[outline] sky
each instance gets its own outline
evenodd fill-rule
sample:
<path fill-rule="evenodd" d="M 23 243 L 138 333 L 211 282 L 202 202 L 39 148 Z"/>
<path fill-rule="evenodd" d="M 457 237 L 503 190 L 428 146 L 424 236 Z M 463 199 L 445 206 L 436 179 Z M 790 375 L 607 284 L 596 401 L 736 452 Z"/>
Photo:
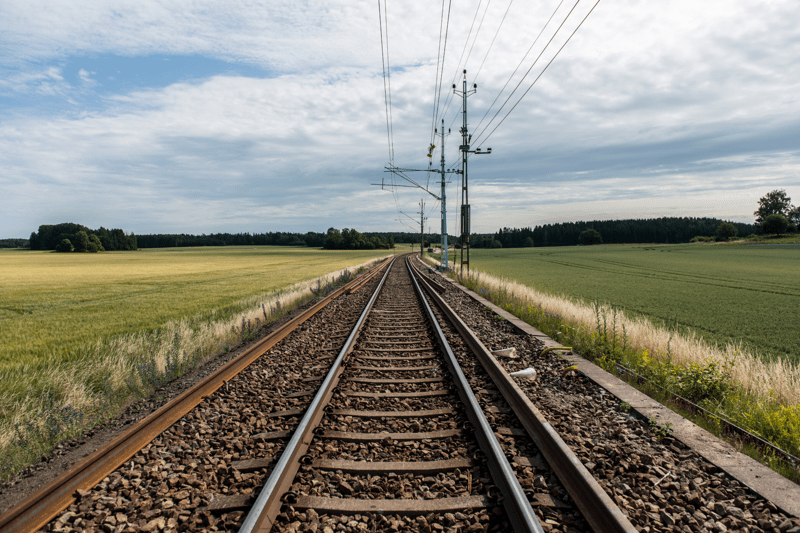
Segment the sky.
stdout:
<path fill-rule="evenodd" d="M 491 155 L 469 156 L 468 174 L 473 233 L 569 221 L 674 216 L 712 217 L 752 223 L 759 197 L 781 188 L 800 205 L 800 3 L 795 0 L 672 0 L 663 3 L 632 0 L 446 0 L 442 3 L 420 1 L 284 0 L 250 1 L 32 0 L 0 3 L 0 238 L 26 237 L 41 224 L 71 222 L 138 233 L 301 232 L 350 227 L 365 231 L 419 231 L 419 202 L 425 199 L 426 230 L 440 230 L 439 174 L 424 172 L 406 173 L 433 193 L 393 185 L 410 184 L 386 170 L 386 166 L 426 170 L 429 145 L 434 142 L 433 161 L 439 166 L 441 141 L 432 131 L 444 119 L 446 168 L 460 168 L 462 97 L 453 95 L 452 84 L 478 86 L 466 101 L 471 149 L 492 147 Z M 456 235 L 461 176 L 449 173 L 446 194 L 448 232 Z"/>

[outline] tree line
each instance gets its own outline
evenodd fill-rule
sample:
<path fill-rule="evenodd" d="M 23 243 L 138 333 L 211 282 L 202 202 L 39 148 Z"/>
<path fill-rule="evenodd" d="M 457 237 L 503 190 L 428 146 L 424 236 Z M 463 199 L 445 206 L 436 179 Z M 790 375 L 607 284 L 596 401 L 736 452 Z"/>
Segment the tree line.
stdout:
<path fill-rule="evenodd" d="M 63 223 L 54 225 L 40 225 L 38 231 L 30 234 L 29 245 L 32 250 L 54 250 L 60 252 L 96 252 L 110 250 L 137 250 L 137 238 L 133 233 L 127 234 L 121 229 L 107 229 L 101 226 L 98 230 L 94 230 L 82 225 L 73 223 Z"/>
<path fill-rule="evenodd" d="M 325 239 L 325 234 L 316 232 L 298 233 L 275 232 L 255 233 L 220 233 L 196 235 L 190 234 L 151 234 L 138 236 L 138 243 L 140 248 L 194 247 L 203 246 L 259 246 L 263 245 L 274 246 L 299 246 L 322 247 Z"/>
<path fill-rule="evenodd" d="M 473 234 L 470 238 L 470 245 L 475 248 L 509 248 L 609 243 L 623 244 L 636 243 L 677 243 L 701 240 L 726 240 L 735 236 L 748 236 L 759 232 L 779 235 L 786 232 L 796 232 L 800 223 L 800 207 L 793 206 L 785 190 L 774 190 L 759 199 L 755 225 L 723 221 L 715 218 L 671 217 L 562 223 L 522 228 L 502 228 L 493 234 Z M 251 245 L 304 246 L 331 249 L 393 249 L 396 242 L 415 243 L 420 242 L 420 234 L 415 232 L 370 232 L 362 233 L 350 228 L 343 229 L 329 228 L 326 233 L 311 232 L 301 233 L 275 232 L 260 233 L 175 234 L 153 234 L 136 236 L 119 229 L 108 229 L 100 227 L 97 231 L 73 222 L 54 225 L 41 225 L 38 232 L 33 232 L 29 239 L 0 239 L 0 248 L 30 247 L 35 250 L 94 252 L 106 250 L 135 250 L 139 248 Z M 425 246 L 441 240 L 438 234 L 424 234 Z M 449 241 L 458 249 L 460 239 L 456 236 L 449 236 Z"/>
<path fill-rule="evenodd" d="M 24 248 L 29 246 L 29 239 L 13 238 L 7 239 L 0 239 L 0 248 Z"/>
<path fill-rule="evenodd" d="M 153 234 L 137 236 L 139 248 L 195 247 L 200 246 L 302 246 L 331 249 L 360 249 L 393 248 L 395 242 L 419 242 L 419 234 L 400 232 L 373 232 L 361 233 L 353 229 L 346 228 L 342 231 L 330 227 L 326 233 L 312 232 L 301 233 L 279 232 L 251 233 L 220 233 L 196 235 L 188 234 Z"/>
<path fill-rule="evenodd" d="M 619 244 L 642 243 L 677 243 L 688 242 L 696 236 L 714 236 L 723 221 L 715 218 L 663 217 L 654 219 L 635 219 L 561 223 L 523 228 L 502 228 L 495 234 L 474 235 L 471 240 L 471 245 L 476 248 L 510 248 L 550 246 L 569 246 L 587 243 L 581 241 L 581 234 L 585 232 L 584 239 L 588 236 L 596 243 L 596 234 L 602 235 L 602 242 Z M 739 235 L 747 235 L 756 233 L 760 230 L 756 224 L 730 223 L 735 227 Z"/>
<path fill-rule="evenodd" d="M 390 249 L 395 247 L 395 242 L 393 234 L 386 237 L 374 234 L 371 235 L 363 234 L 354 229 L 345 228 L 341 231 L 332 227 L 328 229 L 324 243 L 324 249 Z"/>

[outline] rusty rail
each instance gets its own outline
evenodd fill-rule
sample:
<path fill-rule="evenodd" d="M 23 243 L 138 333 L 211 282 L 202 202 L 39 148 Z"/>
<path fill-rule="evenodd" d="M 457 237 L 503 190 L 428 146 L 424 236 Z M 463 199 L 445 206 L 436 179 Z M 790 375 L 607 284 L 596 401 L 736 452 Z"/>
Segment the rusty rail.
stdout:
<path fill-rule="evenodd" d="M 47 523 L 64 509 L 76 501 L 75 494 L 77 490 L 89 490 L 201 402 L 225 383 L 240 372 L 293 331 L 297 327 L 328 305 L 331 301 L 345 293 L 352 286 L 364 283 L 388 265 L 393 258 L 388 258 L 378 267 L 337 290 L 274 332 L 210 375 L 122 433 L 113 440 L 79 462 L 72 468 L 10 508 L 0 516 L 0 533 L 32 533 Z"/>

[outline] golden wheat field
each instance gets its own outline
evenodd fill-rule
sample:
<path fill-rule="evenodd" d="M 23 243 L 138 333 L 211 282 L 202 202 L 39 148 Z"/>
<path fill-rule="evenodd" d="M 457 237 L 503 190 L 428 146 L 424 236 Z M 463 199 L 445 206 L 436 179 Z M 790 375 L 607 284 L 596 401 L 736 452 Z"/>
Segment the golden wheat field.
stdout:
<path fill-rule="evenodd" d="M 313 297 L 314 293 L 340 282 L 391 251 L 323 251 L 315 248 L 251 247 L 153 249 L 95 254 L 61 254 L 13 250 L 0 252 L 0 398 L 0 478 L 6 478 L 49 451 L 53 445 L 115 415 L 129 403 L 144 397 L 205 359 L 255 337 L 260 326 Z"/>
<path fill-rule="evenodd" d="M 232 304 L 249 296 L 266 293 L 386 254 L 379 251 L 324 251 L 312 248 L 260 247 L 148 249 L 131 252 L 109 252 L 98 254 L 62 254 L 33 251 L 0 251 L 0 347 L 0 368 L 6 369 L 20 365 L 72 357 L 78 347 L 95 343 L 100 339 L 157 328 L 169 321 L 198 316 L 232 312 Z"/>

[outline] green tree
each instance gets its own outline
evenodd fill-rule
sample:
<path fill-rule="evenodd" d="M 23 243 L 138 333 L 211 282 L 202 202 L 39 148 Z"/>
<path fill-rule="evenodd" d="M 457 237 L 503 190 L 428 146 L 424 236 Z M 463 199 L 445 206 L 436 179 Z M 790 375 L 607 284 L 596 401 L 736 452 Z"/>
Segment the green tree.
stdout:
<path fill-rule="evenodd" d="M 525 241 L 524 247 L 534 247 L 534 242 L 532 238 L 531 237 L 527 237 L 527 238 Z"/>
<path fill-rule="evenodd" d="M 783 214 L 770 214 L 765 219 L 762 225 L 762 229 L 764 233 L 780 235 L 786 232 L 788 228 L 788 220 Z"/>
<path fill-rule="evenodd" d="M 789 219 L 791 214 L 796 208 L 791 205 L 791 199 L 787 196 L 786 191 L 781 189 L 772 191 L 768 193 L 758 201 L 760 207 L 753 213 L 756 217 L 756 223 L 759 225 L 763 224 L 768 216 L 774 214 L 779 214 Z"/>
<path fill-rule="evenodd" d="M 74 249 L 74 247 L 69 239 L 63 239 L 56 248 L 57 253 L 58 252 L 72 252 Z"/>
<path fill-rule="evenodd" d="M 718 227 L 716 232 L 717 234 L 718 240 L 726 241 L 733 237 L 737 236 L 738 232 L 737 228 L 732 223 L 728 222 L 722 222 Z"/>
<path fill-rule="evenodd" d="M 339 249 L 343 248 L 344 240 L 341 233 L 338 229 L 332 227 L 327 230 L 327 233 L 324 244 L 324 248 L 329 249 Z"/>
<path fill-rule="evenodd" d="M 800 206 L 796 207 L 793 207 L 790 211 L 787 216 L 790 224 L 794 224 L 796 226 L 800 226 Z"/>
<path fill-rule="evenodd" d="M 581 232 L 579 236 L 579 242 L 583 245 L 587 245 L 602 244 L 603 240 L 601 234 L 593 228 L 589 228 Z"/>
<path fill-rule="evenodd" d="M 89 245 L 89 238 L 86 232 L 81 230 L 74 234 L 74 250 L 77 252 L 84 252 L 88 251 Z"/>
<path fill-rule="evenodd" d="M 89 234 L 89 244 L 86 250 L 90 252 L 94 252 L 105 251 L 98 236 L 94 234 Z"/>

